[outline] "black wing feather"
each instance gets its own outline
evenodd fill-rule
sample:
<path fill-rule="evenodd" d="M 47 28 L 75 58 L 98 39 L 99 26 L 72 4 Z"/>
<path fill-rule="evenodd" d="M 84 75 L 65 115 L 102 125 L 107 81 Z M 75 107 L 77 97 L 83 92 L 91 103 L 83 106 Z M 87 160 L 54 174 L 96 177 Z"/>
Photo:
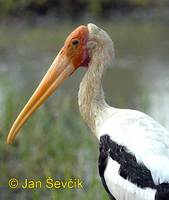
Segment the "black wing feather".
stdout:
<path fill-rule="evenodd" d="M 106 191 L 113 200 L 115 200 L 115 199 L 110 192 L 106 184 L 104 176 L 104 172 L 106 168 L 107 164 L 107 161 L 109 157 L 109 155 L 112 159 L 120 164 L 119 174 L 120 176 L 141 188 L 150 188 L 158 190 L 156 191 L 155 200 L 169 200 L 169 183 L 164 183 L 157 185 L 154 182 L 152 177 L 151 172 L 147 167 L 142 164 L 138 163 L 135 156 L 131 153 L 129 151 L 126 147 L 118 144 L 110 139 L 109 135 L 107 135 L 107 134 L 100 137 L 100 145 L 99 166 L 99 172 L 101 179 Z"/>

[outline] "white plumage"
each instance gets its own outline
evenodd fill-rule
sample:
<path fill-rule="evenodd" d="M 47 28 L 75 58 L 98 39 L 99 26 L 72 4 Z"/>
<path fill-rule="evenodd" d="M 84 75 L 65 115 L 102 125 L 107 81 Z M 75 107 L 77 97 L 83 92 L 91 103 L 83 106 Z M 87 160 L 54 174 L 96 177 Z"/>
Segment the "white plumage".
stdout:
<path fill-rule="evenodd" d="M 136 156 L 137 161 L 144 164 L 151 172 L 153 179 L 156 184 L 160 184 L 160 183 L 169 181 L 169 132 L 164 128 L 157 122 L 147 115 L 141 112 L 133 110 L 125 109 L 124 110 L 120 109 L 114 109 L 111 116 L 109 112 L 110 117 L 104 117 L 107 119 L 103 122 L 98 122 L 97 133 L 99 139 L 101 135 L 110 134 L 111 139 L 119 144 L 123 145 L 129 149 L 132 154 Z"/>
<path fill-rule="evenodd" d="M 149 188 L 143 189 L 138 187 L 134 184 L 124 179 L 120 176 L 119 175 L 119 167 L 120 167 L 118 163 L 109 158 L 107 165 L 107 167 L 104 174 L 106 182 L 107 185 L 111 193 L 116 199 L 117 200 L 154 200 L 155 198 L 155 194 L 156 190 Z"/>
<path fill-rule="evenodd" d="M 141 112 L 133 110 L 109 108 L 110 112 L 106 111 L 104 115 L 102 112 L 103 117 L 98 117 L 97 128 L 97 134 L 98 140 L 102 135 L 109 134 L 112 140 L 119 144 L 124 145 L 136 158 L 138 162 L 145 165 L 151 172 L 155 184 L 159 184 L 165 182 L 169 182 L 169 132 L 164 128 L 157 122 L 147 115 Z M 119 174 L 119 164 L 115 161 L 113 161 L 109 156 L 107 167 L 105 171 L 105 178 L 107 185 L 109 189 L 117 200 L 154 200 L 156 190 L 149 188 L 143 189 L 138 187 L 134 184 L 122 178 Z M 98 119 L 107 119 L 103 122 Z"/>
<path fill-rule="evenodd" d="M 91 23 L 88 26 L 90 36 L 89 41 L 95 43 L 90 50 L 91 54 L 91 59 L 88 70 L 85 75 L 80 85 L 79 96 L 79 105 L 81 114 L 88 125 L 99 140 L 101 136 L 109 135 L 111 140 L 119 145 L 126 147 L 130 154 L 136 157 L 136 161 L 141 165 L 145 166 L 150 171 L 154 184 L 157 185 L 164 183 L 169 183 L 169 132 L 157 122 L 147 115 L 139 111 L 126 109 L 119 109 L 111 107 L 105 102 L 101 83 L 103 71 L 105 66 L 111 63 L 114 52 L 113 44 L 108 34 Z M 156 189 L 148 187 L 144 188 L 139 187 L 127 179 L 124 179 L 119 173 L 120 164 L 109 156 L 104 173 L 105 182 L 112 196 L 117 200 L 155 200 Z"/>

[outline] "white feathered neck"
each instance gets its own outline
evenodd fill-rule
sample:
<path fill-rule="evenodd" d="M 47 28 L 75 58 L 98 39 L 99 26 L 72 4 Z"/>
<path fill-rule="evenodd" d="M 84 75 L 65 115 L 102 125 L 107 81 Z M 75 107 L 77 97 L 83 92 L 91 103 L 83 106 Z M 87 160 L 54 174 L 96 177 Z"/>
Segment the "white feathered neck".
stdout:
<path fill-rule="evenodd" d="M 107 34 L 107 33 L 100 29 L 96 26 L 92 24 L 88 25 L 90 36 L 89 41 L 88 46 L 89 44 L 89 51 L 91 59 L 89 65 L 88 69 L 86 73 L 81 82 L 78 96 L 78 100 L 80 112 L 83 118 L 94 134 L 96 131 L 96 117 L 98 116 L 109 107 L 105 101 L 104 94 L 102 87 L 102 77 L 105 66 L 111 63 L 112 59 L 114 55 L 114 50 L 112 41 L 108 35 Z"/>

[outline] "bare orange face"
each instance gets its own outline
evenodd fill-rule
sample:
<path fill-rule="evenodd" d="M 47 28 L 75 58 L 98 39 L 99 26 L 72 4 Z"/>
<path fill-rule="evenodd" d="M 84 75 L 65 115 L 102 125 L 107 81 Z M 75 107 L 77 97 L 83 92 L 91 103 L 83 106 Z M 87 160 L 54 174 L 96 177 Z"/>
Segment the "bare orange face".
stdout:
<path fill-rule="evenodd" d="M 62 49 L 61 53 L 64 53 L 70 60 L 76 69 L 77 68 L 81 66 L 88 66 L 89 58 L 87 47 L 87 43 L 89 36 L 88 29 L 87 27 L 82 25 L 83 26 L 80 26 L 71 33 L 66 40 L 63 48 Z"/>
<path fill-rule="evenodd" d="M 12 126 L 8 136 L 7 141 L 8 144 L 12 143 L 17 134 L 26 121 L 37 108 L 62 84 L 64 80 L 72 74 L 78 67 L 83 66 L 88 66 L 89 61 L 89 57 L 87 47 L 87 43 L 89 36 L 88 28 L 85 26 L 80 26 L 72 32 L 67 38 L 63 47 L 58 54 L 52 64 L 48 71 L 31 97 L 25 106 L 20 113 Z"/>

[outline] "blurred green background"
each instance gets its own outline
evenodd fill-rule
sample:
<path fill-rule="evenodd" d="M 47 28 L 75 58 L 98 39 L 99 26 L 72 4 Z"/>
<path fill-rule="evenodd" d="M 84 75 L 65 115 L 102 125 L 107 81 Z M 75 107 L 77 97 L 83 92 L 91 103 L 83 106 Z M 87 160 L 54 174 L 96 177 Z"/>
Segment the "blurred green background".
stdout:
<path fill-rule="evenodd" d="M 135 0 L 120 0 L 90 1 L 78 0 L 74 1 L 66 0 L 60 1 L 34 0 L 0 0 L 0 124 L 0 199 L 28 199 L 39 200 L 43 199 L 60 200 L 70 199 L 77 200 L 98 200 L 109 199 L 103 188 L 98 173 L 97 165 L 98 153 L 98 141 L 84 123 L 78 110 L 77 97 L 78 87 L 86 69 L 80 69 L 64 83 L 60 89 L 37 111 L 24 127 L 12 146 L 6 145 L 6 138 L 11 125 L 45 73 L 59 50 L 68 34 L 78 25 L 93 22 L 108 32 L 114 42 L 116 57 L 112 67 L 108 68 L 104 80 L 104 88 L 107 102 L 115 107 L 137 109 L 149 114 L 169 129 L 169 43 L 169 1 Z M 8 184 L 9 179 L 14 177 L 23 182 L 25 178 L 45 181 L 48 176 L 57 179 L 81 178 L 84 182 L 84 188 L 68 190 L 42 189 L 27 190 L 17 189 L 9 189 Z"/>

